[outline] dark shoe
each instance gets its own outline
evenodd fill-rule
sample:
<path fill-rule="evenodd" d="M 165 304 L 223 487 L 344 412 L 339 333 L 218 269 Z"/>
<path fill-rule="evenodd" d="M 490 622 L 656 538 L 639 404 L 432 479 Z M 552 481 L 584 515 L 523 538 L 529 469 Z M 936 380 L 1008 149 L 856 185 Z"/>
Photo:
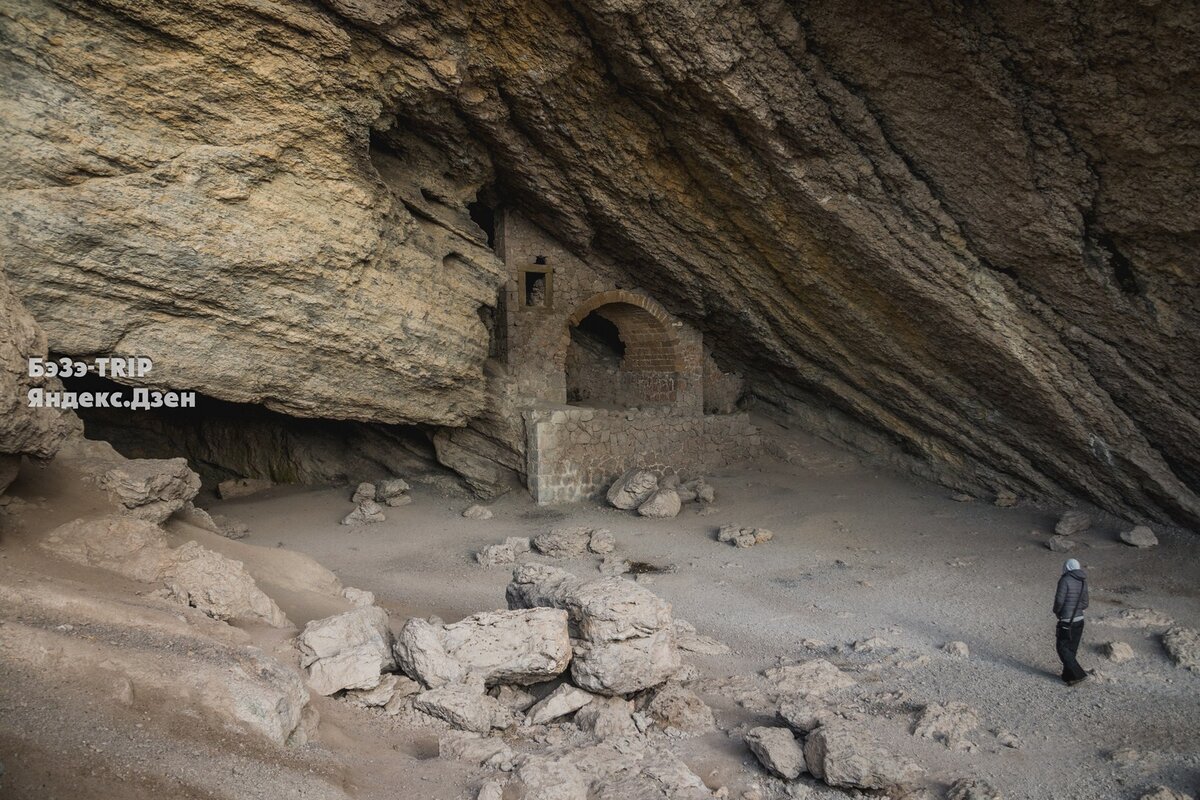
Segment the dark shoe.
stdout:
<path fill-rule="evenodd" d="M 1072 680 L 1065 681 L 1067 686 L 1074 686 L 1087 680 L 1088 675 L 1083 675 L 1085 676 Z"/>

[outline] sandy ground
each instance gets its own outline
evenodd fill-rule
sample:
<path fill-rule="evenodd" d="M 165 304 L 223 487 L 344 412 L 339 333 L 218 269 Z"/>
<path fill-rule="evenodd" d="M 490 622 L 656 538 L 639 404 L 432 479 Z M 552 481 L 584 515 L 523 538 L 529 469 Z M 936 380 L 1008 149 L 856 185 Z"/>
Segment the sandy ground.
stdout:
<path fill-rule="evenodd" d="M 1075 554 L 1090 573 L 1092 600 L 1081 660 L 1099 674 L 1071 689 L 1058 681 L 1050 604 L 1063 558 L 1042 545 L 1061 509 L 954 502 L 945 489 L 869 468 L 822 443 L 788 434 L 796 447 L 793 464 L 769 459 L 707 476 L 718 492 L 715 512 L 702 516 L 692 504 L 676 519 L 650 521 L 592 503 L 553 508 L 536 507 L 525 493 L 511 493 L 490 505 L 494 519 L 474 522 L 459 515 L 473 500 L 415 482 L 413 505 L 388 510 L 386 523 L 351 528 L 337 523 L 351 508 L 348 488 L 279 487 L 247 498 L 200 503 L 248 524 L 253 533 L 241 543 L 303 551 L 334 571 L 346 585 L 372 590 L 398 627 L 407 616 L 437 614 L 447 621 L 502 606 L 510 569 L 475 565 L 472 554 L 484 545 L 569 524 L 609 528 L 624 558 L 675 568 L 647 579 L 648 588 L 673 603 L 675 614 L 734 648 L 728 656 L 687 656 L 709 678 L 738 675 L 821 654 L 856 674 L 859 701 L 890 697 L 876 725 L 889 745 L 927 766 L 935 785 L 963 775 L 983 776 L 1011 798 L 1135 798 L 1155 783 L 1194 792 L 1200 781 L 1200 678 L 1171 664 L 1155 630 L 1107 626 L 1098 620 L 1125 608 L 1151 608 L 1189 627 L 1200 626 L 1200 540 L 1192 532 L 1159 530 L 1160 547 L 1139 551 L 1117 542 L 1118 521 L 1109 519 L 1080 536 Z M 149 715 L 140 728 L 74 701 L 68 688 L 48 686 L 46 676 L 11 676 L 0 689 L 0 758 L 10 773 L 0 784 L 22 787 L 17 797 L 118 796 L 65 790 L 58 776 L 110 776 L 142 758 L 158 759 L 123 797 L 258 797 L 317 796 L 314 786 L 333 786 L 359 798 L 471 798 L 486 772 L 436 759 L 436 732 L 403 730 L 387 717 L 321 698 L 321 743 L 285 755 L 248 751 L 197 731 L 191 744 L 164 747 Z M 54 469 L 15 484 L 14 493 L 45 502 L 28 510 L 0 544 L 0 578 L 51 569 L 30 545 L 43 531 L 80 513 L 77 497 Z M 727 785 L 735 798 L 764 774 L 736 736 L 718 732 L 676 743 L 675 750 L 712 787 Z M 909 734 L 915 709 L 930 702 L 965 701 L 981 714 L 975 753 L 959 753 Z M 725 522 L 771 528 L 775 540 L 745 551 L 715 541 L 715 528 Z M 723 728 L 770 723 L 771 715 L 744 709 L 719 694 L 706 694 Z M 1128 641 L 1138 657 L 1121 666 L 1102 660 L 1096 648 L 1105 641 Z M 101 757 L 80 744 L 82 728 L 107 732 L 109 755 Z M 554 562 L 581 575 L 597 574 L 598 556 Z M 960 660 L 938 649 L 951 639 L 967 642 L 972 655 Z M 323 611 L 280 600 L 295 623 Z M 871 652 L 855 652 L 851 643 L 875 637 L 887 643 Z M 1000 745 L 994 731 L 1010 731 L 1022 741 L 1018 750 Z M 206 779 L 221 790 L 207 793 L 204 780 L 182 777 L 209 767 Z"/>

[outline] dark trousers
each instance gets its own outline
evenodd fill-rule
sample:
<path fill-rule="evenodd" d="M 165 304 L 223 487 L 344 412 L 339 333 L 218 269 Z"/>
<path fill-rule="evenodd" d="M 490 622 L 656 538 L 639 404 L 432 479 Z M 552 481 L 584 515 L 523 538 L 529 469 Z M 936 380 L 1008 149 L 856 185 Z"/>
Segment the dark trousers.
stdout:
<path fill-rule="evenodd" d="M 1086 673 L 1078 662 L 1076 656 L 1082 637 L 1084 626 L 1084 620 L 1072 623 L 1058 622 L 1056 628 L 1056 649 L 1063 666 L 1062 679 L 1066 682 L 1081 680 L 1086 677 Z"/>

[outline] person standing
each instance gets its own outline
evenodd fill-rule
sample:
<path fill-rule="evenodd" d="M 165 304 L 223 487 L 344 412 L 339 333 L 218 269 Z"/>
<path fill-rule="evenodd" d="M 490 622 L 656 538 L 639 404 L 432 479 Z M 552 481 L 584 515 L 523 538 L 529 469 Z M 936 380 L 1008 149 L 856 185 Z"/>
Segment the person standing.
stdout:
<path fill-rule="evenodd" d="M 1084 612 L 1089 603 L 1087 576 L 1078 561 L 1073 558 L 1065 562 L 1057 587 L 1053 609 L 1057 619 L 1056 632 L 1056 649 L 1063 666 L 1062 679 L 1069 686 L 1078 684 L 1089 676 L 1078 663 L 1077 654 L 1084 628 Z"/>

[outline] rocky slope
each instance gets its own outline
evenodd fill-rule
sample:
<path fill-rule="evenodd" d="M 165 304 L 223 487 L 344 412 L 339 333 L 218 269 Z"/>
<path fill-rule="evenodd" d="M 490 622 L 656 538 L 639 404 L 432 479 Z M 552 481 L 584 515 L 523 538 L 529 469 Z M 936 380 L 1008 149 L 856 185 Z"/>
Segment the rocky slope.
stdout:
<path fill-rule="evenodd" d="M 487 333 L 478 311 L 493 302 L 499 268 L 466 212 L 472 199 L 516 204 L 583 254 L 590 249 L 626 264 L 630 279 L 707 333 L 719 363 L 736 363 L 761 401 L 803 424 L 965 489 L 1060 497 L 1072 492 L 1133 517 L 1200 522 L 1200 311 L 1196 249 L 1200 9 L 1185 0 L 1140 4 L 875 4 L 641 0 L 494 0 L 466 5 L 358 0 L 265 3 L 19 0 L 3 9 L 5 246 L 9 275 L 62 353 L 134 352 L 156 358 L 154 381 L 299 415 L 460 426 L 485 414 Z"/>

